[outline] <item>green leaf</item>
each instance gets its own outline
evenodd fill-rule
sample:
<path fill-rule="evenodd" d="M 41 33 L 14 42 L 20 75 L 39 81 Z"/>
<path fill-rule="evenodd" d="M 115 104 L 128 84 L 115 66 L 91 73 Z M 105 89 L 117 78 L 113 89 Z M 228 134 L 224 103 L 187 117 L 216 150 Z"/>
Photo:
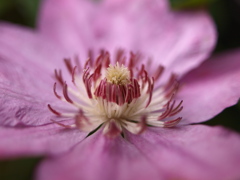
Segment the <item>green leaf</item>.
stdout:
<path fill-rule="evenodd" d="M 19 159 L 3 160 L 0 161 L 0 179 L 3 180 L 29 180 L 33 179 L 33 175 L 34 169 L 35 168 L 37 164 L 41 159 L 40 157 L 36 157 L 34 158 L 23 158 Z"/>

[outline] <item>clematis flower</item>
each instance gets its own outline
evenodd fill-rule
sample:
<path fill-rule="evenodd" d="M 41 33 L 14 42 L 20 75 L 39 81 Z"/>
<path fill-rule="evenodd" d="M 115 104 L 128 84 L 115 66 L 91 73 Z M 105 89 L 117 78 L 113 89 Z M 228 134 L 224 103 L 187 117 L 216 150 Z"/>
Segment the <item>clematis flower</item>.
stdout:
<path fill-rule="evenodd" d="M 225 108 L 234 104 L 238 101 L 240 94 L 239 50 L 220 54 L 205 62 L 215 44 L 215 28 L 209 16 L 203 12 L 171 12 L 166 1 L 124 0 L 95 2 L 80 0 L 46 0 L 42 2 L 38 31 L 8 24 L 0 24 L 0 118 L 0 158 L 39 155 L 45 155 L 46 159 L 40 164 L 35 177 L 40 180 L 111 179 L 157 179 L 238 179 L 240 162 L 240 135 L 220 127 L 212 127 L 191 124 L 208 120 L 220 112 Z M 133 53 L 128 56 L 120 51 L 114 54 L 119 47 L 127 52 L 140 52 L 143 57 Z M 88 55 L 89 49 L 96 53 L 100 49 L 105 49 L 98 56 Z"/>

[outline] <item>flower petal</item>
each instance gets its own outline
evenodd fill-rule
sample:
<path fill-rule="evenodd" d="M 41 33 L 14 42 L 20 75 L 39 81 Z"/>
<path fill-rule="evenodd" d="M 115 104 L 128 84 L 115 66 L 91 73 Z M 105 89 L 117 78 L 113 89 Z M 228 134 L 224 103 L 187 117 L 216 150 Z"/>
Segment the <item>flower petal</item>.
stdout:
<path fill-rule="evenodd" d="M 74 148 L 72 152 L 60 157 L 56 156 L 53 158 L 45 160 L 41 165 L 39 170 L 37 174 L 38 180 L 65 180 L 63 179 L 74 180 L 80 179 L 89 180 L 96 180 L 94 179 L 103 180 L 134 180 L 132 179 L 144 180 L 148 179 L 155 180 L 164 179 L 164 174 L 159 174 L 156 170 L 154 166 L 131 144 L 125 140 L 121 137 L 116 138 L 112 139 L 107 138 L 101 134 L 94 134 L 87 138 Z"/>
<path fill-rule="evenodd" d="M 57 68 L 62 68 L 64 64 L 63 61 L 64 58 L 72 57 L 73 55 L 62 49 L 56 44 L 40 34 L 30 29 L 20 26 L 2 23 L 0 25 L 0 57 L 4 59 L 10 60 L 17 64 L 27 67 L 28 63 L 32 63 L 40 69 L 41 67 L 45 71 L 53 72 Z"/>
<path fill-rule="evenodd" d="M 192 71 L 184 77 L 181 81 L 181 86 L 178 96 L 178 98 L 183 100 L 183 105 L 184 107 L 180 114 L 184 119 L 180 122 L 184 124 L 200 122 L 205 121 L 211 118 L 219 113 L 224 109 L 232 105 L 236 104 L 239 99 L 240 95 L 240 60 L 239 62 L 240 54 L 240 50 L 237 50 L 229 52 L 220 54 L 205 62 L 198 68 Z"/>
<path fill-rule="evenodd" d="M 53 116 L 53 114 L 48 110 L 47 105 L 49 103 L 56 103 L 57 98 L 53 95 L 52 88 L 54 81 L 51 77 L 50 73 L 45 71 L 39 67 L 34 64 L 29 62 L 25 65 L 21 66 L 10 60 L 0 58 L 0 102 L 1 106 L 0 115 L 1 116 L 0 125 L 10 126 L 25 125 L 36 125 L 48 123 Z"/>
<path fill-rule="evenodd" d="M 53 85 L 55 81 L 53 77 L 55 68 L 59 68 L 64 65 L 63 58 L 64 53 L 53 44 L 48 42 L 45 38 L 28 29 L 13 26 L 5 24 L 1 24 L 0 29 L 0 102 L 1 106 L 0 115 L 1 116 L 0 125 L 10 126 L 21 125 L 36 125 L 49 123 L 53 115 L 47 108 L 47 104 L 51 103 L 53 106 L 57 99 L 53 93 Z"/>
<path fill-rule="evenodd" d="M 47 103 L 56 101 L 52 92 L 52 88 L 50 83 L 47 82 L 52 81 L 50 73 L 46 73 L 39 68 L 39 69 L 33 66 L 29 63 L 28 65 L 24 67 L 18 66 L 14 63 L 5 59 L 0 59 L 0 102 L 1 106 L 0 115 L 1 116 L 0 125 L 10 126 L 23 125 L 37 125 L 42 124 L 49 123 L 53 115 L 47 108 Z M 47 80 L 46 74 L 50 75 Z M 41 76 L 38 75 L 41 74 Z"/>
<path fill-rule="evenodd" d="M 139 51 L 146 55 L 151 57 L 156 63 L 160 63 L 169 68 L 168 70 L 173 71 L 181 75 L 182 74 L 196 66 L 206 58 L 214 46 L 216 39 L 214 24 L 208 15 L 203 12 L 172 12 L 166 9 L 166 1 L 159 1 L 155 0 L 150 2 L 146 0 L 135 0 L 130 1 L 122 1 L 121 7 L 119 4 L 106 2 L 99 14 L 95 29 L 102 33 L 97 40 L 100 47 L 110 48 L 115 49 L 119 47 L 125 48 L 129 50 Z"/>
<path fill-rule="evenodd" d="M 43 6 L 40 22 L 40 28 L 43 33 L 61 43 L 76 51 L 81 47 L 80 40 L 87 49 L 91 47 L 95 49 L 104 48 L 112 52 L 119 48 L 128 50 L 139 51 L 148 57 L 150 56 L 156 63 L 160 63 L 169 68 L 168 70 L 173 71 L 181 75 L 200 64 L 210 53 L 216 41 L 215 28 L 209 16 L 203 12 L 172 12 L 168 10 L 166 1 L 159 1 L 155 0 L 150 2 L 146 0 L 132 0 L 128 1 L 124 0 L 113 1 L 102 1 L 91 5 L 84 1 L 69 0 L 71 1 L 63 0 L 55 4 L 55 0 L 48 0 Z"/>
<path fill-rule="evenodd" d="M 0 139 L 1 137 L 0 146 L 0 159 L 7 158 L 11 158 L 21 156 L 43 155 L 48 154 L 56 154 L 65 152 L 69 150 L 77 143 L 81 141 L 85 136 L 86 138 L 86 133 L 81 132 L 77 129 L 65 129 L 61 127 L 56 124 L 50 124 L 42 126 L 35 127 L 19 128 L 6 128 L 0 127 Z"/>
<path fill-rule="evenodd" d="M 238 179 L 240 175 L 239 169 L 240 165 L 240 135 L 220 127 L 210 127 L 202 125 L 190 125 L 177 128 L 150 128 L 139 136 L 130 134 L 127 138 L 132 143 L 158 167 L 160 173 L 165 173 L 166 179 L 203 180 L 201 179 L 209 180 L 216 179 L 220 180 L 233 179 Z"/>
<path fill-rule="evenodd" d="M 91 39 L 93 38 L 91 26 L 93 16 L 94 12 L 93 4 L 89 1 L 81 0 L 80 1 L 76 0 L 46 0 L 42 2 L 42 7 L 40 10 L 40 17 L 38 21 L 38 27 L 41 33 L 45 35 L 50 39 L 57 42 L 60 45 L 71 52 L 73 54 L 80 54 L 81 56 L 86 55 L 87 51 L 93 46 L 91 45 L 94 41 Z"/>

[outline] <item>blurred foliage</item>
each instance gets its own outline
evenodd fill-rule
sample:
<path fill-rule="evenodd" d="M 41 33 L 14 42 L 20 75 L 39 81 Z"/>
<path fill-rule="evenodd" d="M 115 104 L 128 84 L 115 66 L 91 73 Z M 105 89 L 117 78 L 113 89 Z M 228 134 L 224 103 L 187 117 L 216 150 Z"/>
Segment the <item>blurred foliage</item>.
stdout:
<path fill-rule="evenodd" d="M 208 121 L 201 124 L 211 125 L 209 126 L 221 125 L 226 127 L 227 128 L 234 130 L 238 132 L 240 132 L 240 103 L 237 103 L 239 104 L 225 109 L 223 112 L 219 114 L 215 117 Z"/>
<path fill-rule="evenodd" d="M 235 48 L 240 47 L 240 1 L 238 0 L 218 0 L 214 3 L 212 3 L 209 7 L 209 11 L 214 19 L 215 23 L 216 23 L 219 36 L 218 37 L 218 41 L 216 49 L 216 51 L 222 51 L 226 49 L 231 49 Z"/>
<path fill-rule="evenodd" d="M 214 1 L 216 0 L 170 0 L 171 5 L 173 9 L 189 9 L 202 7 L 206 6 L 210 4 Z"/>
<path fill-rule="evenodd" d="M 34 157 L 35 158 L 24 158 L 18 159 L 6 160 L 0 161 L 0 180 L 30 180 L 33 178 L 34 174 L 33 175 L 35 167 L 40 160 L 42 158 L 38 158 Z"/>
<path fill-rule="evenodd" d="M 33 27 L 35 26 L 35 22 L 39 5 L 39 0 L 0 0 L 0 19 L 28 26 Z"/>
<path fill-rule="evenodd" d="M 204 8 L 210 12 L 216 24 L 217 29 L 219 34 L 217 46 L 215 52 L 219 52 L 225 50 L 240 47 L 240 0 L 170 0 L 172 7 L 176 10 L 195 9 Z M 2 20 L 23 25 L 30 27 L 35 27 L 36 23 L 36 19 L 38 11 L 40 0 L 0 0 L 0 20 Z M 33 175 L 33 170 L 37 164 L 42 158 L 25 158 L 10 160 L 0 161 L 0 180 L 28 180 L 32 179 Z M 205 124 L 213 126 L 218 125 L 222 125 L 233 130 L 240 132 L 240 104 L 227 108 L 223 112 L 212 119 L 202 124 Z"/>

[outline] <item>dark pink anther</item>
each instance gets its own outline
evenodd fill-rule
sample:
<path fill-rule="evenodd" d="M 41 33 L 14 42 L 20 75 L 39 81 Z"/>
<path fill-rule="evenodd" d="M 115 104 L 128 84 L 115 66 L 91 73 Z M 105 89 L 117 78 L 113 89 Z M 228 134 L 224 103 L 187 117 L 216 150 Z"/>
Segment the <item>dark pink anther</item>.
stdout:
<path fill-rule="evenodd" d="M 79 112 L 75 117 L 75 123 L 77 127 L 81 129 L 84 124 L 92 125 L 91 124 L 89 118 L 87 118 L 84 114 L 82 110 L 79 110 Z"/>
<path fill-rule="evenodd" d="M 92 99 L 92 91 L 91 93 L 92 80 L 93 74 L 91 75 L 85 79 L 85 80 L 84 84 L 89 98 Z"/>
<path fill-rule="evenodd" d="M 126 63 L 122 61 L 125 59 L 124 56 L 124 50 L 120 49 L 119 49 L 116 54 L 115 60 L 114 63 L 116 64 L 118 61 L 120 64 L 124 64 Z"/>
<path fill-rule="evenodd" d="M 88 62 L 90 66 L 93 66 L 94 60 L 93 52 L 94 51 L 90 50 L 88 52 L 88 58 L 89 56 Z"/>
<path fill-rule="evenodd" d="M 52 108 L 50 104 L 46 105 L 48 106 L 49 110 L 53 113 L 58 116 L 61 116 L 61 113 Z"/>
<path fill-rule="evenodd" d="M 178 117 L 178 118 L 172 120 L 166 121 L 164 123 L 164 127 L 172 127 L 179 123 L 181 121 L 182 117 Z"/>
<path fill-rule="evenodd" d="M 93 81 L 97 81 L 101 76 L 102 64 L 100 63 L 95 70 L 93 74 Z"/>
<path fill-rule="evenodd" d="M 167 98 L 171 97 L 171 95 L 175 93 L 176 92 L 177 92 L 179 85 L 177 81 L 175 81 L 170 88 L 165 90 L 165 97 Z"/>
<path fill-rule="evenodd" d="M 64 83 L 61 70 L 57 71 L 55 68 L 54 72 L 56 80 L 63 86 Z"/>
<path fill-rule="evenodd" d="M 147 92 L 149 95 L 148 101 L 145 107 L 146 109 L 148 107 L 151 102 L 152 98 L 154 84 L 154 80 L 152 77 L 152 84 L 150 79 L 149 78 L 148 83 L 148 88 Z"/>
<path fill-rule="evenodd" d="M 164 68 L 163 66 L 159 65 L 159 66 L 155 72 L 153 76 L 155 80 L 158 80 L 161 76 L 163 74 Z"/>
<path fill-rule="evenodd" d="M 65 57 L 64 61 L 67 68 L 70 74 L 72 73 L 73 69 L 73 67 L 70 59 L 66 58 Z"/>
<path fill-rule="evenodd" d="M 66 101 L 72 104 L 73 102 L 70 98 L 68 94 L 68 87 L 65 81 L 63 88 L 63 94 Z"/>
<path fill-rule="evenodd" d="M 176 75 L 175 74 L 171 74 L 170 78 L 169 78 L 167 83 L 164 87 L 165 90 L 167 90 L 173 86 L 175 84 L 176 80 Z"/>
<path fill-rule="evenodd" d="M 94 67 L 96 67 L 100 65 L 102 61 L 103 57 L 103 56 L 102 52 L 97 58 L 95 62 L 94 63 Z"/>
<path fill-rule="evenodd" d="M 183 106 L 181 106 L 183 102 L 182 100 L 177 106 L 178 107 L 175 107 L 169 115 L 170 116 L 176 115 L 178 113 L 183 109 Z"/>
<path fill-rule="evenodd" d="M 76 87 L 75 81 L 75 77 L 77 66 L 75 66 L 72 71 L 71 76 L 72 74 L 72 82 Z"/>
<path fill-rule="evenodd" d="M 56 89 L 56 85 L 57 83 L 55 81 L 53 88 L 54 95 L 59 99 L 61 99 L 61 96 L 57 94 Z"/>
<path fill-rule="evenodd" d="M 147 127 L 147 119 L 146 115 L 143 115 L 141 118 L 140 123 L 138 124 L 140 127 L 140 131 L 137 133 L 139 134 L 143 133 Z"/>
<path fill-rule="evenodd" d="M 83 69 L 82 70 L 82 65 L 81 64 L 78 56 L 76 55 L 75 54 L 74 59 L 75 64 L 77 67 L 78 73 L 77 71 L 78 75 L 80 73 L 82 73 Z"/>
<path fill-rule="evenodd" d="M 52 119 L 50 119 L 53 123 L 58 124 L 58 125 L 63 127 L 66 128 L 72 128 L 72 126 L 70 125 L 66 125 L 57 121 L 56 121 Z"/>

